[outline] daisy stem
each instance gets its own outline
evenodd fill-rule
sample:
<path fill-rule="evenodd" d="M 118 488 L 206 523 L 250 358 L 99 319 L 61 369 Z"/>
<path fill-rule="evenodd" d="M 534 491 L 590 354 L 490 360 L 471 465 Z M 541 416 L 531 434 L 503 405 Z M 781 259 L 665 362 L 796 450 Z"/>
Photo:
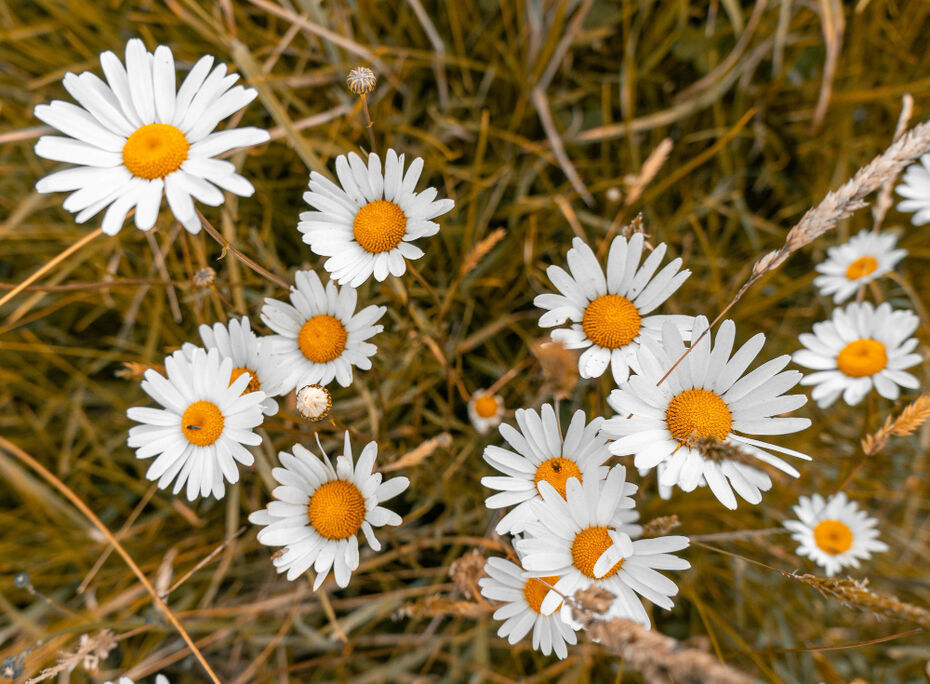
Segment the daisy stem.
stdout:
<path fill-rule="evenodd" d="M 0 306 L 2 306 L 28 287 L 37 280 L 71 255 L 103 233 L 102 228 L 98 229 L 86 235 L 75 243 L 50 260 L 0 299 Z"/>
<path fill-rule="evenodd" d="M 367 96 L 363 93 L 360 97 L 368 131 L 370 144 L 371 148 L 371 152 L 377 154 L 377 149 L 374 131 L 374 124 L 371 118 L 367 102 Z"/>
<path fill-rule="evenodd" d="M 224 251 L 229 251 L 247 266 L 257 273 L 285 290 L 289 290 L 290 286 L 282 279 L 272 273 L 244 254 L 216 230 L 198 210 L 198 214 L 206 231 L 223 247 Z"/>
<path fill-rule="evenodd" d="M 59 491 L 91 522 L 123 559 L 151 596 L 153 601 L 179 633 L 211 679 L 216 684 L 220 684 L 220 681 L 186 630 L 168 606 L 158 595 L 154 587 L 126 550 L 109 529 L 72 489 L 27 453 L 0 435 L 0 447 L 16 457 L 32 469 Z"/>

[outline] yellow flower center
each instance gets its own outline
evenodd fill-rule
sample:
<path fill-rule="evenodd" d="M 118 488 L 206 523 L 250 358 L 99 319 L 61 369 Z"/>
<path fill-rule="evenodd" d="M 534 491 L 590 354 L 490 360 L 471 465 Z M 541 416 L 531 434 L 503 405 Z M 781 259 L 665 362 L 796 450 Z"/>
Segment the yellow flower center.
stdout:
<path fill-rule="evenodd" d="M 876 258 L 867 255 L 861 257 L 850 263 L 846 271 L 846 277 L 850 280 L 856 280 L 872 273 L 878 269 L 878 262 Z"/>
<path fill-rule="evenodd" d="M 582 325 L 585 335 L 595 344 L 603 348 L 614 349 L 623 347 L 631 343 L 639 333 L 641 326 L 641 318 L 637 309 L 627 298 L 614 294 L 608 294 L 599 297 L 591 302 L 584 311 Z"/>
<path fill-rule="evenodd" d="M 845 346 L 839 353 L 836 360 L 838 369 L 849 377 L 865 377 L 874 375 L 884 369 L 887 364 L 887 355 L 885 345 L 873 339 L 865 338 L 852 341 Z"/>
<path fill-rule="evenodd" d="M 598 559 L 613 543 L 608 533 L 608 527 L 589 527 L 577 533 L 573 541 L 571 549 L 573 564 L 582 574 L 593 579 L 606 579 L 617 573 L 622 568 L 623 560 L 618 561 L 603 577 L 596 577 L 594 573 L 594 567 Z"/>
<path fill-rule="evenodd" d="M 687 443 L 696 438 L 714 438 L 720 441 L 726 438 L 732 425 L 732 417 L 727 403 L 714 392 L 702 389 L 691 389 L 680 393 L 673 398 L 666 409 L 666 424 L 673 437 L 680 443 Z"/>
<path fill-rule="evenodd" d="M 333 540 L 345 539 L 356 534 L 365 520 L 366 512 L 365 499 L 356 485 L 345 480 L 335 480 L 323 484 L 311 496 L 308 509 L 310 523 L 321 536 Z"/>
<path fill-rule="evenodd" d="M 376 200 L 365 205 L 358 210 L 353 222 L 353 231 L 355 239 L 363 249 L 370 253 L 380 253 L 392 250 L 400 243 L 406 233 L 407 219 L 401 208 L 395 203 L 384 200 Z"/>
<path fill-rule="evenodd" d="M 337 359 L 345 349 L 347 340 L 347 331 L 340 320 L 331 315 L 324 314 L 313 317 L 306 321 L 301 328 L 298 335 L 298 346 L 307 359 L 316 363 L 325 363 Z"/>
<path fill-rule="evenodd" d="M 132 133 L 124 145 L 122 152 L 123 161 L 128 170 L 136 177 L 151 179 L 162 178 L 177 170 L 188 157 L 189 144 L 183 133 L 171 124 L 153 123 L 142 126 Z"/>
<path fill-rule="evenodd" d="M 531 578 L 526 581 L 523 591 L 525 598 L 531 609 L 535 612 L 540 613 L 540 608 L 543 601 L 551 589 L 559 579 L 558 575 L 539 578 Z M 556 610 L 561 607 L 562 603 L 560 602 Z"/>
<path fill-rule="evenodd" d="M 833 519 L 820 521 L 814 528 L 813 532 L 816 545 L 823 551 L 831 555 L 836 555 L 845 552 L 851 547 L 853 540 L 853 534 L 849 527 L 844 523 Z"/>
<path fill-rule="evenodd" d="M 499 404 L 496 398 L 490 395 L 484 395 L 476 398 L 473 405 L 475 413 L 480 417 L 486 419 L 496 416 Z"/>
<path fill-rule="evenodd" d="M 224 424 L 224 416 L 218 407 L 210 401 L 200 400 L 187 407 L 181 418 L 181 428 L 184 435 L 190 443 L 203 447 L 211 445 L 217 441 L 223 432 Z"/>
<path fill-rule="evenodd" d="M 566 495 L 566 483 L 568 478 L 575 477 L 580 481 L 582 479 L 580 470 L 574 461 L 564 458 L 552 458 L 545 461 L 539 465 L 535 474 L 534 479 L 538 490 L 539 481 L 545 481 L 552 485 L 564 499 Z"/>
<path fill-rule="evenodd" d="M 249 368 L 243 367 L 237 367 L 232 370 L 229 384 L 231 385 L 244 373 L 248 373 L 250 376 L 250 381 L 242 393 L 244 395 L 261 389 L 261 384 L 255 371 Z"/>

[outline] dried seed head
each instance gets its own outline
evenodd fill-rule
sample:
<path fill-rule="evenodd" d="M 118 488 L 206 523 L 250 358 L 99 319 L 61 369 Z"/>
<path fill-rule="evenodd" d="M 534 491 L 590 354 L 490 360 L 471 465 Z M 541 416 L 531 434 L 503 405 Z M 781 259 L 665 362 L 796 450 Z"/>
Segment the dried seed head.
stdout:
<path fill-rule="evenodd" d="M 297 393 L 296 397 L 297 401 L 296 405 L 298 413 L 305 419 L 312 422 L 317 422 L 328 416 L 332 407 L 332 397 L 329 391 L 323 386 L 316 384 L 303 386 Z"/>
<path fill-rule="evenodd" d="M 486 575 L 485 569 L 486 559 L 479 549 L 473 549 L 451 563 L 449 570 L 449 574 L 459 591 L 468 599 L 475 599 L 478 593 L 478 580 Z"/>
<path fill-rule="evenodd" d="M 192 280 L 195 287 L 203 289 L 209 287 L 214 283 L 216 276 L 215 270 L 209 267 L 199 269 L 193 276 Z"/>
<path fill-rule="evenodd" d="M 346 79 L 349 90 L 357 95 L 364 95 L 369 93 L 374 89 L 377 80 L 375 74 L 370 68 L 364 67 L 356 67 L 350 71 Z"/>

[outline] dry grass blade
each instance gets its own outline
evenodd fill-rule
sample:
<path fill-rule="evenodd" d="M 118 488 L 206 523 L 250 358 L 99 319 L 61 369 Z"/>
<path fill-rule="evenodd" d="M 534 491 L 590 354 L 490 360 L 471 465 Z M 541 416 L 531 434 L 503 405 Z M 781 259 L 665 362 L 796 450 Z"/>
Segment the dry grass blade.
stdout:
<path fill-rule="evenodd" d="M 507 230 L 500 228 L 493 231 L 474 246 L 468 253 L 463 260 L 460 272 L 462 277 L 473 271 L 487 255 L 506 235 Z"/>
<path fill-rule="evenodd" d="M 413 618 L 436 617 L 448 616 L 478 618 L 487 616 L 494 610 L 493 606 L 462 600 L 455 600 L 439 596 L 434 596 L 401 606 L 397 613 L 398 617 Z"/>
<path fill-rule="evenodd" d="M 680 522 L 677 515 L 669 515 L 655 518 L 643 525 L 643 529 L 641 535 L 644 538 L 652 538 L 666 535 L 676 528 L 680 527 Z"/>
<path fill-rule="evenodd" d="M 911 434 L 930 418 L 930 395 L 922 395 L 906 406 L 896 418 L 889 416 L 881 428 L 874 433 L 865 437 L 861 443 L 862 450 L 867 456 L 871 456 L 882 450 L 891 436 L 906 436 Z"/>
<path fill-rule="evenodd" d="M 825 596 L 837 599 L 846 604 L 880 616 L 912 622 L 930 630 L 930 610 L 904 602 L 894 596 L 876 593 L 868 589 L 868 580 L 825 578 L 808 574 L 802 575 L 789 575 L 799 581 L 814 587 Z"/>
<path fill-rule="evenodd" d="M 648 184 L 653 180 L 667 160 L 673 148 L 673 141 L 669 138 L 664 138 L 650 154 L 644 162 L 638 174 L 629 178 L 627 182 L 627 191 L 624 205 L 629 206 L 637 201 Z"/>
<path fill-rule="evenodd" d="M 389 472 L 411 467 L 418 465 L 431 456 L 438 448 L 448 448 L 452 443 L 452 439 L 450 433 L 444 432 L 437 436 L 425 441 L 414 449 L 404 454 L 395 461 L 386 465 L 380 469 L 383 472 Z"/>

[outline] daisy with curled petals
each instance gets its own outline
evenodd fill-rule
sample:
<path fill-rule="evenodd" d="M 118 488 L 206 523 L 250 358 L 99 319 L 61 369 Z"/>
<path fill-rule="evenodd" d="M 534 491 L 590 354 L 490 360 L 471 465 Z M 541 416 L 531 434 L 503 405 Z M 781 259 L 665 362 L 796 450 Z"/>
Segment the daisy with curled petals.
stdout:
<path fill-rule="evenodd" d="M 244 392 L 263 391 L 266 396 L 262 404 L 264 415 L 275 415 L 278 410 L 278 404 L 272 397 L 286 393 L 283 386 L 285 379 L 284 369 L 280 367 L 270 349 L 268 340 L 259 338 L 251 331 L 248 317 L 239 319 L 231 319 L 227 325 L 217 322 L 212 327 L 204 324 L 199 327 L 199 332 L 204 345 L 207 349 L 216 348 L 222 356 L 232 359 L 234 365 L 230 379 L 230 384 L 244 373 L 250 374 L 250 381 Z M 197 347 L 189 342 L 181 346 L 187 356 L 190 359 Z"/>
<path fill-rule="evenodd" d="M 581 484 L 576 477 L 567 480 L 565 499 L 547 482 L 540 485 L 541 499 L 533 502 L 537 520 L 526 525 L 526 537 L 515 542 L 523 565 L 530 577 L 559 577 L 541 603 L 540 612 L 544 615 L 553 614 L 565 596 L 573 596 L 576 591 L 595 585 L 613 593 L 616 597 L 605 618 L 625 617 L 650 627 L 650 620 L 637 594 L 666 609 L 674 607 L 671 597 L 677 593 L 677 585 L 656 570 L 682 570 L 691 567 L 688 562 L 671 554 L 690 545 L 685 536 L 667 536 L 634 541 L 623 529 L 622 518 L 617 515 L 624 505 L 621 493 L 629 486 L 625 481 L 625 467 L 613 466 L 603 483 L 591 477 Z"/>
<path fill-rule="evenodd" d="M 272 475 L 280 485 L 273 490 L 274 500 L 265 509 L 250 514 L 249 521 L 265 527 L 257 533 L 259 542 L 269 546 L 285 546 L 283 552 L 275 553 L 273 562 L 279 573 L 286 572 L 288 580 L 294 580 L 312 566 L 316 575 L 313 588 L 318 590 L 332 569 L 338 586 L 344 588 L 359 563 L 358 531 L 362 530 L 370 547 L 377 552 L 382 547 L 374 535 L 373 527 L 401 525 L 401 516 L 379 505 L 405 491 L 409 483 L 407 477 L 396 477 L 382 482 L 382 474 L 373 472 L 378 446 L 374 441 L 367 444 L 354 465 L 348 430 L 345 431 L 343 455 L 337 457 L 335 469 L 327 457 L 319 458 L 299 444 L 294 446 L 293 453 L 281 452 L 279 457 L 283 467 L 273 468 Z"/>
<path fill-rule="evenodd" d="M 848 500 L 845 494 L 841 492 L 826 499 L 816 493 L 810 498 L 801 496 L 794 510 L 799 520 L 784 521 L 784 526 L 791 531 L 793 539 L 799 543 L 797 554 L 808 557 L 823 568 L 827 575 L 832 577 L 844 567 L 859 567 L 859 560 L 867 560 L 873 552 L 883 552 L 888 550 L 888 545 L 878 540 L 877 520 L 860 511 L 855 503 Z"/>
<path fill-rule="evenodd" d="M 911 221 L 913 225 L 921 225 L 930 223 L 930 154 L 924 154 L 918 162 L 911 165 L 904 172 L 901 184 L 896 187 L 896 192 L 904 198 L 897 206 L 898 211 L 905 212 L 914 212 Z"/>
<path fill-rule="evenodd" d="M 232 149 L 269 141 L 268 131 L 250 127 L 212 132 L 221 121 L 254 100 L 258 92 L 235 85 L 239 75 L 227 73 L 226 64 L 215 64 L 212 55 L 199 59 L 177 90 L 175 64 L 171 49 L 162 45 L 149 54 L 141 40 L 133 39 L 126 44 L 125 65 L 109 50 L 99 56 L 107 83 L 91 72 L 65 74 L 63 85 L 80 106 L 63 101 L 35 106 L 35 116 L 67 136 L 41 136 L 34 149 L 39 157 L 78 165 L 52 174 L 37 182 L 38 193 L 71 192 L 62 205 L 82 223 L 107 208 L 100 228 L 112 236 L 120 230 L 128 212 L 133 209 L 136 227 L 147 231 L 155 225 L 163 193 L 175 218 L 191 233 L 198 233 L 201 225 L 192 200 L 214 207 L 224 203 L 223 189 L 246 198 L 255 192 L 250 182 L 236 172 L 233 163 L 215 157 Z"/>
<path fill-rule="evenodd" d="M 186 486 L 187 499 L 192 501 L 198 496 L 222 498 L 225 492 L 224 482 L 236 483 L 240 477 L 236 462 L 249 467 L 254 463 L 254 456 L 242 445 L 259 445 L 262 438 L 252 430 L 263 422 L 262 407 L 266 394 L 261 391 L 245 392 L 252 377 L 245 372 L 230 384 L 234 361 L 215 350 L 195 349 L 189 359 L 181 349 L 165 359 L 166 377 L 151 369 L 146 372 L 141 388 L 165 408 L 132 407 L 127 410 L 128 418 L 144 424 L 129 429 L 128 445 L 136 450 L 136 457 L 143 460 L 157 455 L 145 476 L 164 490 L 174 480 L 174 495 Z"/>
<path fill-rule="evenodd" d="M 759 332 L 731 356 L 735 339 L 735 324 L 730 320 L 724 321 L 712 341 L 712 334 L 695 343 L 709 326 L 706 317 L 698 316 L 690 340 L 692 351 L 670 371 L 686 349 L 680 332 L 671 324 L 665 325 L 660 342 L 647 341 L 638 351 L 639 372 L 610 394 L 608 402 L 618 415 L 604 422 L 604 433 L 615 440 L 609 450 L 619 456 L 635 454 L 634 465 L 639 468 L 660 467 L 659 484 L 667 487 L 676 485 L 688 493 L 705 481 L 718 499 L 730 510 L 738 506 L 733 490 L 749 503 L 760 503 L 761 493 L 772 486 L 768 475 L 739 459 L 727 456 L 727 448 L 710 448 L 722 443 L 731 445 L 750 462 L 754 458 L 797 478 L 799 474 L 794 467 L 767 452 L 771 450 L 806 460 L 811 459 L 802 453 L 746 436 L 790 434 L 809 427 L 810 419 L 779 416 L 807 403 L 803 394 L 784 395 L 801 380 L 800 372 L 783 370 L 790 360 L 788 354 L 768 361 L 743 375 L 762 348 L 766 337 Z"/>
<path fill-rule="evenodd" d="M 584 410 L 575 411 L 563 442 L 558 419 L 552 406 L 545 403 L 541 408 L 541 414 L 531 409 L 517 409 L 515 415 L 519 431 L 506 423 L 498 429 L 513 450 L 491 445 L 485 448 L 483 456 L 486 462 L 504 475 L 484 477 L 481 481 L 484 486 L 500 491 L 486 499 L 486 505 L 490 510 L 516 506 L 501 519 L 496 528 L 499 534 L 518 533 L 535 517 L 531 502 L 539 499 L 541 482 L 549 482 L 561 496 L 565 496 L 566 481 L 573 477 L 585 482 L 589 479 L 601 479 L 606 476 L 607 468 L 602 465 L 610 456 L 605 439 L 597 434 L 604 420 L 599 417 L 586 424 Z M 624 524 L 637 520 L 633 500 L 628 497 L 636 491 L 636 486 L 628 483 L 620 491 L 621 509 L 626 509 Z M 630 533 L 639 533 L 639 526 L 630 525 Z"/>
<path fill-rule="evenodd" d="M 903 249 L 894 249 L 898 237 L 891 233 L 876 233 L 870 230 L 864 230 L 842 245 L 828 248 L 826 260 L 814 268 L 822 274 L 814 278 L 814 283 L 823 295 L 832 295 L 835 303 L 841 303 L 857 292 L 860 287 L 893 270 L 896 265 L 908 252 Z"/>
<path fill-rule="evenodd" d="M 383 325 L 373 325 L 386 312 L 386 307 L 371 305 L 356 313 L 357 294 L 354 288 L 347 286 L 340 288 L 331 280 L 324 288 L 318 275 L 313 271 L 300 271 L 295 274 L 296 287 L 291 287 L 290 304 L 267 298 L 260 317 L 277 334 L 269 337 L 277 363 L 288 372 L 283 386 L 288 390 L 314 384 L 326 385 L 334 379 L 345 388 L 352 382 L 353 366 L 365 370 L 371 369 L 371 358 L 378 349 L 366 340 L 383 330 Z"/>
<path fill-rule="evenodd" d="M 904 370 L 921 362 L 921 356 L 913 352 L 919 343 L 912 335 L 918 327 L 918 317 L 909 310 L 893 310 L 887 302 L 875 307 L 867 302 L 861 304 L 851 303 L 843 309 L 834 309 L 831 320 L 814 323 L 813 332 L 801 334 L 798 339 L 805 348 L 795 352 L 792 357 L 795 363 L 817 371 L 805 376 L 800 383 L 814 386 L 811 396 L 821 408 L 829 407 L 841 396 L 848 405 L 856 405 L 874 388 L 883 397 L 895 401 L 899 395 L 899 388 L 916 389 L 919 385 L 917 378 Z"/>
<path fill-rule="evenodd" d="M 552 614 L 544 615 L 541 611 L 542 602 L 559 578 L 555 576 L 538 578 L 528 577 L 520 566 L 503 558 L 490 557 L 485 564 L 486 576 L 478 580 L 484 598 L 505 603 L 493 613 L 493 619 L 504 621 L 496 633 L 513 645 L 522 639 L 532 630 L 532 647 L 548 656 L 554 651 L 561 660 L 567 657 L 567 644 L 577 644 L 575 629 L 569 625 L 568 606 L 560 605 Z"/>
<path fill-rule="evenodd" d="M 579 373 L 584 378 L 600 377 L 609 365 L 617 385 L 627 380 L 630 366 L 635 364 L 635 353 L 643 339 L 657 336 L 664 322 L 672 321 L 683 331 L 691 330 L 692 317 L 675 315 L 649 315 L 673 294 L 691 274 L 689 270 L 679 271 L 683 260 L 676 258 L 656 273 L 668 247 L 665 243 L 658 245 L 640 266 L 644 237 L 638 233 L 627 240 L 619 235 L 611 244 L 607 261 L 606 277 L 592 249 L 580 239 L 575 237 L 566 257 L 571 275 L 558 266 L 549 266 L 546 273 L 559 292 L 539 295 L 534 299 L 534 305 L 546 311 L 539 320 L 539 326 L 549 328 L 571 321 L 571 327 L 555 329 L 550 336 L 570 349 L 586 348 L 579 358 Z"/>
<path fill-rule="evenodd" d="M 389 274 L 400 276 L 406 272 L 406 259 L 415 260 L 423 256 L 425 252 L 410 243 L 419 238 L 435 235 L 441 227 L 432 220 L 448 212 L 455 206 L 452 199 L 436 199 L 437 190 L 431 187 L 418 194 L 414 190 L 423 168 L 423 160 L 417 157 L 404 173 L 404 155 L 388 149 L 383 172 L 380 156 L 370 153 L 367 164 L 355 153 L 336 157 L 336 171 L 340 186 L 316 172 L 311 173 L 308 190 L 303 199 L 315 210 L 301 213 L 298 229 L 303 235 L 303 241 L 318 255 L 329 257 L 324 263 L 325 269 L 340 283 L 356 287 L 373 275 L 377 281 L 384 281 Z"/>
<path fill-rule="evenodd" d="M 480 389 L 471 396 L 468 402 L 467 407 L 469 418 L 474 428 L 481 434 L 485 434 L 500 424 L 505 408 L 501 395 L 489 394 L 485 389 Z"/>

